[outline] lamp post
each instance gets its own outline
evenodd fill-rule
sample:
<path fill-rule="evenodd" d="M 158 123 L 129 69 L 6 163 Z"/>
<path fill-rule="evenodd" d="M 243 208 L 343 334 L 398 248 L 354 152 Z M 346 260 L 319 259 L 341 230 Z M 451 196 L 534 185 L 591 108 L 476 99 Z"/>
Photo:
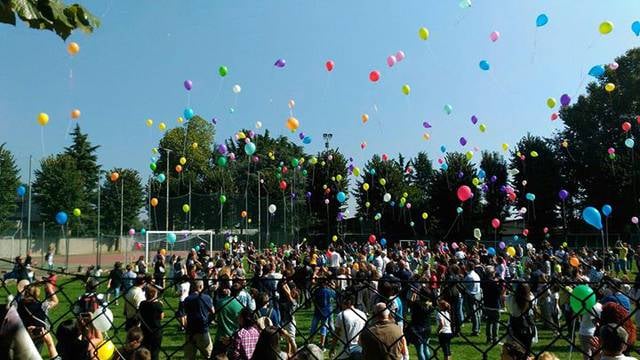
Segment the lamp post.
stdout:
<path fill-rule="evenodd" d="M 328 150 L 330 147 L 330 142 L 333 136 L 333 134 L 331 133 L 323 133 L 323 138 L 325 141 L 325 148 Z"/>
<path fill-rule="evenodd" d="M 169 231 L 169 202 L 170 204 L 169 197 L 169 190 L 170 172 L 169 168 L 170 162 L 170 154 L 171 150 L 167 148 L 162 148 L 162 150 L 166 151 L 166 198 L 165 221 L 165 231 Z"/>

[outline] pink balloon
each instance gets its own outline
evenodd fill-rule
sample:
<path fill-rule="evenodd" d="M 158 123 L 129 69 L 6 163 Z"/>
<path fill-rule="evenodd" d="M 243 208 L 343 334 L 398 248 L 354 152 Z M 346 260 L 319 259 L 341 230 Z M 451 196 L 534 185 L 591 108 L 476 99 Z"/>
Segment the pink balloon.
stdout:
<path fill-rule="evenodd" d="M 443 159 L 442 158 L 438 158 L 438 163 L 441 164 L 443 163 Z"/>
<path fill-rule="evenodd" d="M 135 229 L 132 228 L 128 230 L 128 233 L 130 236 L 134 236 L 135 234 Z"/>
<path fill-rule="evenodd" d="M 551 118 L 552 122 L 553 121 L 557 120 L 559 115 L 557 114 L 559 113 L 552 113 Z"/>
<path fill-rule="evenodd" d="M 638 224 L 639 220 L 638 217 L 634 216 L 631 218 L 631 222 L 634 224 Z"/>
<path fill-rule="evenodd" d="M 492 219 L 491 224 L 491 225 L 494 229 L 498 229 L 500 227 L 501 223 L 499 219 L 496 218 Z"/>
<path fill-rule="evenodd" d="M 611 154 L 610 155 L 615 153 L 615 149 L 611 147 L 609 148 L 608 148 L 607 152 L 609 153 L 607 154 Z"/>
<path fill-rule="evenodd" d="M 500 32 L 496 31 L 494 31 L 490 34 L 490 38 L 492 42 L 496 42 L 499 38 L 500 36 Z"/>
<path fill-rule="evenodd" d="M 473 197 L 473 193 L 469 186 L 465 185 L 463 185 L 459 187 L 457 191 L 457 195 L 458 199 L 462 202 L 464 202 L 468 200 L 472 197 Z"/>
<path fill-rule="evenodd" d="M 455 250 L 456 248 L 457 250 L 459 246 L 458 245 L 456 242 L 454 242 L 451 244 L 451 248 Z"/>
<path fill-rule="evenodd" d="M 405 53 L 402 51 L 398 51 L 395 56 L 395 57 L 398 62 L 403 60 L 405 57 Z"/>
<path fill-rule="evenodd" d="M 391 55 L 387 57 L 387 64 L 389 67 L 393 67 L 397 61 L 396 57 L 393 55 Z"/>
<path fill-rule="evenodd" d="M 619 65 L 617 62 L 613 62 L 609 64 L 609 68 L 612 70 L 614 70 L 618 69 Z"/>
<path fill-rule="evenodd" d="M 411 203 L 407 203 L 406 206 L 407 209 L 411 209 L 412 206 Z"/>

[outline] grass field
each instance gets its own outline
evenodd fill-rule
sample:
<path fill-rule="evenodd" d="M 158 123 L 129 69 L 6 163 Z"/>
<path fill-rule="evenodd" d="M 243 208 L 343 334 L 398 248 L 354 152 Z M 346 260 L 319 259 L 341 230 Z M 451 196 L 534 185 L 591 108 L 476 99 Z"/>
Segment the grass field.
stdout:
<path fill-rule="evenodd" d="M 184 333 L 180 332 L 178 323 L 174 316 L 177 305 L 177 298 L 172 290 L 167 290 L 162 297 L 165 315 L 161 358 L 183 359 L 182 348 L 184 341 Z M 476 337 L 470 337 L 471 323 L 465 323 L 462 331 L 463 336 L 455 337 L 452 342 L 453 359 L 499 359 L 502 346 L 498 344 L 491 346 L 485 343 L 484 328 L 482 328 L 481 335 Z M 63 277 L 58 280 L 60 304 L 50 312 L 50 317 L 54 330 L 60 322 L 73 316 L 70 312 L 73 301 L 83 293 L 83 285 L 81 281 L 70 277 Z M 539 330 L 539 342 L 534 345 L 534 351 L 538 352 L 544 350 L 554 352 L 560 359 L 568 359 L 570 346 L 568 342 L 553 335 L 551 331 Z M 109 334 L 117 348 L 121 348 L 125 337 L 123 309 L 123 302 L 122 298 L 118 305 L 111 303 L 110 308 L 114 314 L 116 327 L 121 328 L 109 330 Z M 302 308 L 296 313 L 297 325 L 298 329 L 297 340 L 298 345 L 303 344 L 308 336 L 313 310 Z M 0 290 L 0 301 L 5 302 L 9 293 L 15 293 L 15 283 L 11 282 Z M 432 337 L 430 345 L 437 349 L 436 358 L 442 358 L 437 339 Z M 411 359 L 417 359 L 415 349 L 411 346 L 410 353 Z M 106 282 L 100 287 L 100 292 L 106 292 Z M 500 331 L 501 336 L 506 332 L 505 326 L 501 326 Z M 507 315 L 503 313 L 502 320 L 506 325 Z M 216 331 L 215 326 L 211 329 L 212 339 Z M 575 359 L 580 358 L 580 354 L 574 354 Z M 486 351 L 486 358 L 482 355 Z M 313 339 L 318 342 L 320 338 Z M 434 327 L 431 332 L 436 332 Z"/>

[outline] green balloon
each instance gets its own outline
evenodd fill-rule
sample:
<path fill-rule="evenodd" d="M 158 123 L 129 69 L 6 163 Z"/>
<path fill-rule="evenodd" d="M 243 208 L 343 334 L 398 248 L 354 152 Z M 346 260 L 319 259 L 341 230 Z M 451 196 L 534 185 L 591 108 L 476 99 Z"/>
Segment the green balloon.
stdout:
<path fill-rule="evenodd" d="M 576 315 L 581 315 L 587 311 L 591 311 L 596 303 L 596 296 L 593 290 L 587 285 L 579 285 L 572 291 L 570 300 L 570 304 L 571 308 Z"/>
<path fill-rule="evenodd" d="M 280 173 L 276 173 L 276 177 L 277 179 L 281 179 L 281 174 Z"/>
<path fill-rule="evenodd" d="M 299 160 L 295 158 L 294 157 L 291 161 L 291 165 L 294 167 L 297 167 L 299 164 Z"/>
<path fill-rule="evenodd" d="M 222 205 L 223 204 L 227 201 L 227 199 L 225 195 L 223 193 L 221 196 L 220 194 L 219 201 Z"/>
<path fill-rule="evenodd" d="M 225 77 L 228 73 L 228 68 L 225 66 L 220 66 L 218 70 L 218 72 L 221 77 Z"/>
<path fill-rule="evenodd" d="M 302 172 L 303 176 L 305 176 L 305 178 L 308 174 L 307 170 L 305 168 Z"/>
<path fill-rule="evenodd" d="M 217 162 L 218 166 L 222 167 L 226 167 L 227 163 L 227 158 L 223 156 L 222 156 L 218 158 Z"/>
<path fill-rule="evenodd" d="M 156 163 L 150 163 L 150 165 L 149 166 L 152 171 L 155 171 L 157 167 Z"/>

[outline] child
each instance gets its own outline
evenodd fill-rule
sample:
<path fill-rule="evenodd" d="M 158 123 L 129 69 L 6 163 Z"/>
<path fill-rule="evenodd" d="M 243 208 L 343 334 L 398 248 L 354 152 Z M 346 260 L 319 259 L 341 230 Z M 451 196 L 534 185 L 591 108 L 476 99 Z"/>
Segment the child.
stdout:
<path fill-rule="evenodd" d="M 439 300 L 438 304 L 439 310 L 436 317 L 438 324 L 438 332 L 439 342 L 443 352 L 445 360 L 451 360 L 451 350 L 450 343 L 453 336 L 451 325 L 451 315 L 450 311 L 451 307 L 449 303 L 443 300 Z"/>

